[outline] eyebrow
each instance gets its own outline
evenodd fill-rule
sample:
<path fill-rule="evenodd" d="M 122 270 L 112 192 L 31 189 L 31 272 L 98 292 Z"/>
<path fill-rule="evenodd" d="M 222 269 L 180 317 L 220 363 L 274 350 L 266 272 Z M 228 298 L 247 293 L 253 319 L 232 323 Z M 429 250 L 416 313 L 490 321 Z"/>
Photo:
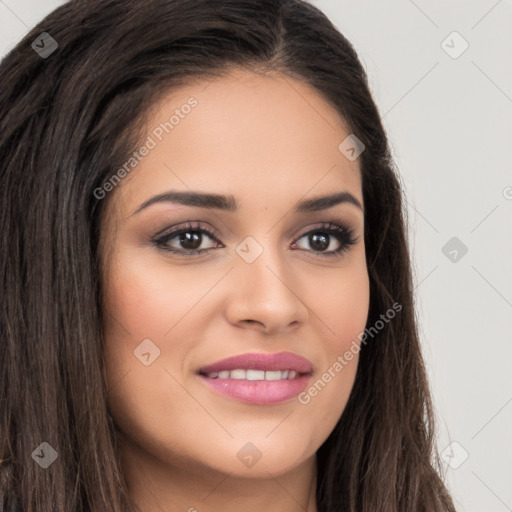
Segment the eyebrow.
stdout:
<path fill-rule="evenodd" d="M 165 202 L 170 202 L 199 208 L 223 210 L 233 212 L 238 210 L 239 206 L 233 195 L 223 195 L 190 191 L 169 191 L 150 198 L 140 205 L 132 215 L 134 215 L 156 203 Z M 357 207 L 363 211 L 363 207 L 358 199 L 350 193 L 345 191 L 329 194 L 331 195 L 320 196 L 309 199 L 303 199 L 296 204 L 294 210 L 297 213 L 306 213 L 324 210 L 343 203 L 351 204 Z"/>

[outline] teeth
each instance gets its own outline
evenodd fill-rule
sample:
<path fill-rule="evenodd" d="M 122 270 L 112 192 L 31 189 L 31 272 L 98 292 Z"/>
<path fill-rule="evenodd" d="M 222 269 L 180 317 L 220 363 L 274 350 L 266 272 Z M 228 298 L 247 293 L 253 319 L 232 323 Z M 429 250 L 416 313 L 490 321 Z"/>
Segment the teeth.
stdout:
<path fill-rule="evenodd" d="M 272 371 L 268 371 L 249 369 L 248 370 L 242 369 L 234 369 L 236 370 L 228 371 L 213 372 L 206 374 L 210 378 L 244 380 L 249 380 L 253 381 L 258 380 L 266 380 L 271 381 L 293 379 L 297 377 L 298 373 L 294 370 Z"/>
<path fill-rule="evenodd" d="M 282 378 L 282 372 L 280 371 L 267 371 L 265 372 L 260 372 L 264 374 L 265 381 L 266 380 L 281 380 Z"/>
<path fill-rule="evenodd" d="M 265 378 L 265 371 L 257 370 L 252 370 L 252 369 L 246 371 L 246 376 L 247 380 L 264 380 Z"/>

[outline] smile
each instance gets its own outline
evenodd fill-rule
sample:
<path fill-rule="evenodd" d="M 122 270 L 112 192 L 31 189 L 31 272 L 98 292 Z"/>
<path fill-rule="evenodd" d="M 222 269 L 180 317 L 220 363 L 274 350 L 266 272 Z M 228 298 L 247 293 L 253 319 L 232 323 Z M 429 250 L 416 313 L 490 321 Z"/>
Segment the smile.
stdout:
<path fill-rule="evenodd" d="M 226 370 L 218 372 L 212 372 L 207 374 L 207 377 L 213 379 L 232 379 L 239 380 L 260 381 L 265 380 L 270 381 L 294 379 L 300 374 L 294 370 L 278 370 L 274 371 L 270 370 L 264 371 L 265 370 L 243 369 L 236 369 L 231 371 Z"/>
<path fill-rule="evenodd" d="M 253 405 L 268 405 L 277 404 L 293 398 L 304 390 L 313 372 L 313 366 L 311 362 L 301 356 L 287 352 L 283 352 L 275 354 L 252 353 L 228 358 L 201 368 L 197 372 L 202 381 L 214 392 L 230 399 Z"/>

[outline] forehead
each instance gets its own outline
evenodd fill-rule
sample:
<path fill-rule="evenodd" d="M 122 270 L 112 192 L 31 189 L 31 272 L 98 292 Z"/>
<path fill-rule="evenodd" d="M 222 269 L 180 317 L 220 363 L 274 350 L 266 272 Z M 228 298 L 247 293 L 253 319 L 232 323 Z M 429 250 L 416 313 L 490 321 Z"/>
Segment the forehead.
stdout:
<path fill-rule="evenodd" d="M 142 201 L 150 195 L 169 189 L 215 191 L 236 196 L 241 204 L 264 199 L 270 204 L 284 200 L 283 195 L 296 200 L 308 194 L 317 195 L 329 192 L 334 188 L 348 190 L 362 202 L 360 174 L 358 161 L 350 161 L 338 148 L 350 133 L 342 117 L 318 91 L 305 83 L 277 73 L 263 75 L 247 71 L 238 70 L 214 79 L 197 80 L 170 92 L 152 107 L 147 117 L 142 145 L 149 148 L 120 186 L 124 190 L 122 196 L 130 202 Z"/>

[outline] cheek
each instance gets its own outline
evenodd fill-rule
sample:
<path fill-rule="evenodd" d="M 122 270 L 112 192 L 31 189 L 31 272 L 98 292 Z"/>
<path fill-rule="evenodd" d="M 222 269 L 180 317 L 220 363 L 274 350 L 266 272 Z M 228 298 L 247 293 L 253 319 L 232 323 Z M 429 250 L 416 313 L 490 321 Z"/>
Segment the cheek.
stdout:
<path fill-rule="evenodd" d="M 199 302 L 202 296 L 218 278 L 215 273 L 182 271 L 169 271 L 162 258 L 143 258 L 134 254 L 132 258 L 128 252 L 110 277 L 108 290 L 106 294 L 106 310 L 112 314 L 105 331 L 115 336 L 123 327 L 125 333 L 129 332 L 132 338 L 141 339 L 154 337 L 161 339 Z"/>
<path fill-rule="evenodd" d="M 311 309 L 318 313 L 319 318 L 327 327 L 324 341 L 327 351 L 337 355 L 345 351 L 364 329 L 366 324 L 368 314 L 370 297 L 369 286 L 369 279 L 366 266 L 361 265 L 356 269 L 352 268 L 344 270 L 338 279 L 323 280 L 321 293 L 316 292 L 312 297 L 317 297 L 312 305 Z"/>
<path fill-rule="evenodd" d="M 319 428 L 320 439 L 324 439 L 332 430 L 342 414 L 352 390 L 358 365 L 360 341 L 358 337 L 365 329 L 368 313 L 370 295 L 369 290 L 369 279 L 365 265 L 360 265 L 356 272 L 353 267 L 347 270 L 339 280 L 325 281 L 326 285 L 322 287 L 322 294 L 316 294 L 318 298 L 310 309 L 323 313 L 320 319 L 329 329 L 321 329 L 324 333 L 322 341 L 325 358 L 310 386 L 299 397 L 299 403 L 311 412 Z"/>
<path fill-rule="evenodd" d="M 194 333 L 209 322 L 214 312 L 202 299 L 219 279 L 219 273 L 207 268 L 201 271 L 190 267 L 171 271 L 163 257 L 125 249 L 122 256 L 112 265 L 105 294 L 105 362 L 109 386 L 115 386 L 114 393 L 124 393 L 124 399 L 129 400 L 128 410 L 133 410 L 148 400 L 149 392 L 156 401 L 155 389 L 179 391 L 179 387 L 164 369 L 175 375 L 181 375 L 183 362 L 196 344 Z M 128 382 L 138 382 L 132 390 L 122 389 Z M 113 401 L 113 407 L 118 409 L 122 398 L 118 395 Z M 146 362 L 149 366 L 144 366 L 144 355 L 149 352 Z M 162 399 L 167 400 L 166 392 L 162 392 Z M 153 410 L 163 409 L 161 404 Z"/>
<path fill-rule="evenodd" d="M 172 377 L 179 374 L 181 362 L 194 343 L 182 335 L 182 329 L 189 328 L 187 315 L 212 283 L 213 278 L 198 272 L 194 275 L 190 272 L 170 272 L 162 259 L 142 258 L 126 249 L 122 256 L 112 265 L 105 294 L 105 340 L 104 357 L 109 391 L 108 395 L 109 407 L 119 428 L 142 445 L 153 449 L 153 453 L 159 453 L 163 445 L 169 448 L 175 445 L 180 436 L 180 422 L 172 419 L 168 414 L 172 403 L 172 413 L 180 418 L 201 417 L 202 410 Z M 152 362 L 145 367 L 142 354 L 148 352 Z M 146 344 L 143 351 L 139 349 L 143 340 L 150 340 L 155 345 Z M 189 432 L 194 430 L 188 425 Z"/>

